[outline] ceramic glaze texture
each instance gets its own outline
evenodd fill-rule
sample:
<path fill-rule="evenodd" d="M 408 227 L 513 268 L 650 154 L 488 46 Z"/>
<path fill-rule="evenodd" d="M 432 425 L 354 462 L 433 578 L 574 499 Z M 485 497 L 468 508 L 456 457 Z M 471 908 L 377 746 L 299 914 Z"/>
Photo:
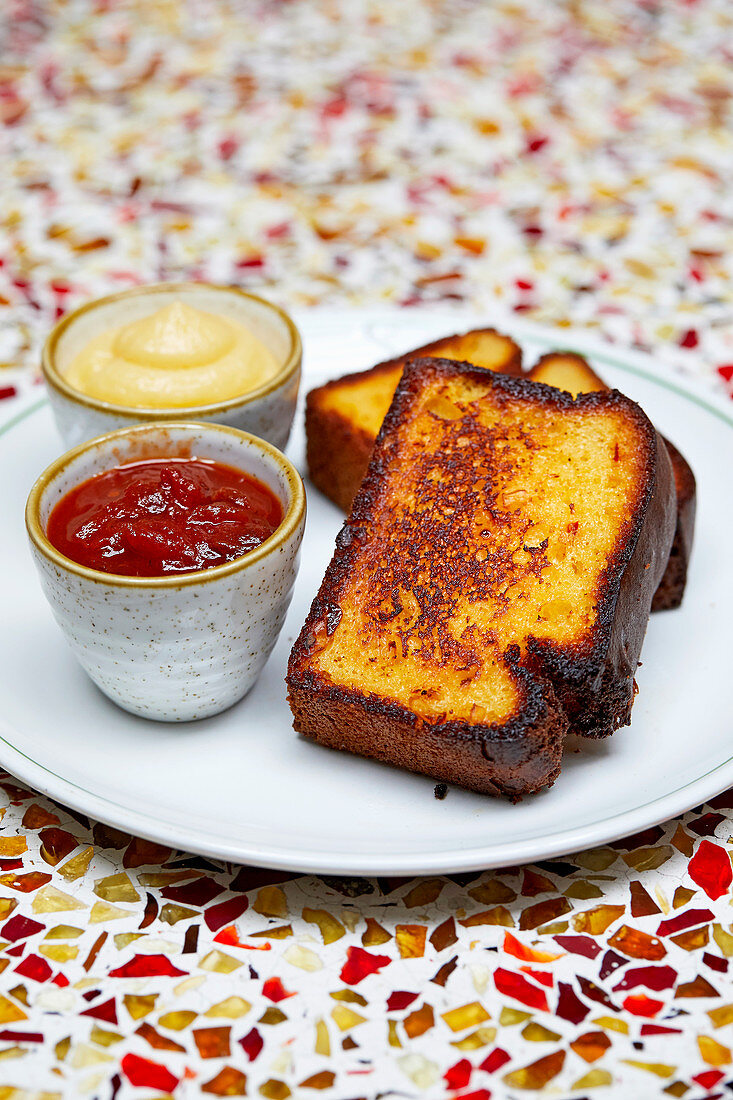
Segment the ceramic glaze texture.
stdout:
<path fill-rule="evenodd" d="M 31 546 L 44 592 L 75 656 L 98 687 L 121 707 L 143 717 L 165 721 L 186 721 L 211 716 L 231 706 L 253 686 L 276 641 L 290 601 L 304 525 L 304 494 L 300 480 L 288 461 L 273 448 L 252 437 L 217 426 L 175 424 L 146 426 L 107 435 L 57 461 L 39 480 L 29 499 Z M 74 485 L 110 466 L 145 456 L 183 453 L 228 463 L 262 480 L 280 498 L 284 520 L 272 537 L 250 554 L 214 569 L 172 578 L 122 578 L 78 567 L 60 555 L 49 551 L 42 537 L 33 537 L 35 516 L 43 533 L 52 507 Z"/>
<path fill-rule="evenodd" d="M 52 332 L 43 350 L 43 370 L 54 415 L 59 431 L 67 446 L 71 447 L 104 433 L 143 422 L 187 420 L 225 424 L 265 439 L 281 450 L 287 444 L 296 406 L 301 371 L 302 349 L 299 333 L 288 316 L 265 300 L 230 288 L 182 282 L 138 288 L 89 303 L 63 319 Z M 91 398 L 77 391 L 66 382 L 65 373 L 71 361 L 90 340 L 107 330 L 137 320 L 175 301 L 181 301 L 194 308 L 230 318 L 242 324 L 265 344 L 282 366 L 280 372 L 269 382 L 236 398 L 207 405 L 168 409 L 127 408 Z"/>

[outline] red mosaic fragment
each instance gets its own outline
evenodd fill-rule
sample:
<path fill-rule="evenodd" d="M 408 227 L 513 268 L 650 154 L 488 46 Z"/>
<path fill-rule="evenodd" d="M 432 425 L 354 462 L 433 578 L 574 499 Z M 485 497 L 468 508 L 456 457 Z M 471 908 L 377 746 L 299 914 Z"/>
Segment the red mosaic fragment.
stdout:
<path fill-rule="evenodd" d="M 0 1031 L 0 1042 L 25 1043 L 23 1042 L 34 1043 L 42 1043 L 44 1039 L 43 1033 L 14 1031 L 8 1029 L 4 1029 Z"/>
<path fill-rule="evenodd" d="M 34 954 L 30 954 L 15 968 L 15 972 L 22 976 L 36 981 L 42 983 L 48 981 L 52 974 L 52 969 L 48 962 L 41 957 Z"/>
<path fill-rule="evenodd" d="M 558 982 L 559 998 L 556 1010 L 556 1015 L 577 1025 L 583 1021 L 590 1012 L 590 1008 L 581 1001 L 569 983 Z"/>
<path fill-rule="evenodd" d="M 0 936 L 8 941 L 13 942 L 29 937 L 37 932 L 44 930 L 46 926 L 38 921 L 19 915 L 13 915 L 0 930 Z"/>
<path fill-rule="evenodd" d="M 622 966 L 627 965 L 629 960 L 611 949 L 608 949 L 604 955 L 599 972 L 599 979 L 604 980 L 611 974 Z"/>
<path fill-rule="evenodd" d="M 688 823 L 688 828 L 694 832 L 699 836 L 710 836 L 714 835 L 716 828 L 725 818 L 723 814 L 717 813 L 708 813 Z"/>
<path fill-rule="evenodd" d="M 631 903 L 631 914 L 634 918 L 658 914 L 661 910 L 651 897 L 647 891 L 639 880 L 635 880 L 630 883 Z"/>
<path fill-rule="evenodd" d="M 187 973 L 174 966 L 166 956 L 161 954 L 141 955 L 137 954 L 125 964 L 109 972 L 109 977 L 120 977 L 124 978 L 165 976 L 170 977 L 187 976 Z"/>
<path fill-rule="evenodd" d="M 549 1011 L 546 995 L 543 990 L 533 985 L 523 976 L 498 967 L 494 974 L 494 980 L 497 990 L 504 995 L 513 997 L 529 1007 L 544 1011 Z"/>
<path fill-rule="evenodd" d="M 415 1001 L 419 995 L 418 993 L 412 993 L 404 991 L 396 991 L 389 995 L 387 1002 L 387 1011 L 398 1011 L 407 1007 Z"/>
<path fill-rule="evenodd" d="M 577 979 L 582 992 L 589 999 L 604 1006 L 608 1009 L 615 1012 L 619 1011 L 618 1007 L 614 1005 L 604 991 L 593 982 L 582 975 L 578 975 Z"/>
<path fill-rule="evenodd" d="M 448 979 L 456 968 L 458 955 L 452 957 L 449 961 L 442 965 L 436 973 L 430 980 L 433 983 L 445 987 Z"/>
<path fill-rule="evenodd" d="M 164 864 L 171 852 L 169 847 L 145 839 L 134 837 L 128 846 L 123 857 L 123 868 L 131 869 L 153 864 L 157 865 Z"/>
<path fill-rule="evenodd" d="M 527 966 L 523 966 L 519 969 L 539 983 L 549 988 L 552 988 L 554 983 L 554 979 L 552 974 L 545 971 L 541 971 Z"/>
<path fill-rule="evenodd" d="M 497 1046 L 480 1064 L 478 1068 L 483 1071 L 490 1073 L 495 1073 L 511 1060 L 510 1056 L 506 1051 Z"/>
<path fill-rule="evenodd" d="M 653 826 L 647 829 L 610 843 L 608 846 L 616 850 L 631 851 L 640 847 L 652 846 L 660 840 L 664 834 L 664 830 L 659 826 Z"/>
<path fill-rule="evenodd" d="M 643 994 L 632 994 L 625 998 L 623 1002 L 623 1006 L 626 1011 L 635 1016 L 652 1017 L 656 1016 L 664 1006 L 664 1002 L 648 997 Z"/>
<path fill-rule="evenodd" d="M 544 963 L 551 962 L 557 959 L 559 955 L 540 950 L 535 949 L 524 944 L 509 932 L 504 933 L 503 948 L 503 952 L 523 961 L 530 962 Z"/>
<path fill-rule="evenodd" d="M 27 945 L 24 943 L 17 943 L 14 947 L 10 947 L 6 949 L 5 954 L 10 957 L 21 957 Z"/>
<path fill-rule="evenodd" d="M 158 914 L 158 902 L 152 893 L 146 892 L 146 903 L 143 917 L 139 926 L 139 930 L 149 927 Z"/>
<path fill-rule="evenodd" d="M 677 980 L 678 974 L 676 970 L 669 966 L 648 966 L 629 969 L 618 984 L 613 987 L 614 991 L 632 989 L 644 984 L 650 990 L 660 991 L 672 987 Z"/>
<path fill-rule="evenodd" d="M 722 364 L 717 367 L 717 371 L 724 381 L 729 382 L 733 381 L 733 363 L 729 364 Z"/>
<path fill-rule="evenodd" d="M 662 936 L 669 935 L 701 924 L 705 924 L 714 920 L 714 914 L 708 909 L 691 909 L 676 916 L 668 919 L 661 922 L 657 930 L 657 935 Z"/>
<path fill-rule="evenodd" d="M 520 893 L 524 897 L 531 897 L 536 896 L 542 893 L 554 893 L 557 888 L 554 882 L 544 875 L 539 874 L 527 868 L 524 872 L 522 885 Z"/>
<path fill-rule="evenodd" d="M 447 1087 L 452 1090 L 456 1090 L 466 1087 L 469 1083 L 473 1067 L 469 1060 L 464 1058 L 449 1068 L 443 1075 Z"/>
<path fill-rule="evenodd" d="M 188 883 L 180 885 L 172 885 L 164 888 L 161 893 L 164 898 L 185 905 L 205 906 L 217 896 L 224 891 L 224 887 L 206 877 L 201 877 Z"/>
<path fill-rule="evenodd" d="M 143 1022 L 134 1032 L 150 1044 L 149 1045 L 155 1049 L 159 1049 L 186 1053 L 186 1048 L 168 1037 L 161 1035 L 149 1022 Z"/>
<path fill-rule="evenodd" d="M 347 960 L 340 973 L 341 980 L 347 984 L 357 984 L 369 975 L 375 973 L 389 964 L 391 960 L 388 956 L 371 954 L 363 949 L 355 946 L 349 946 L 347 950 Z"/>
<path fill-rule="evenodd" d="M 467 1093 L 462 1093 L 460 1100 L 491 1100 L 491 1092 L 484 1088 L 480 1088 Z"/>
<path fill-rule="evenodd" d="M 729 966 L 727 959 L 717 956 L 712 955 L 708 952 L 705 952 L 702 957 L 702 961 L 710 968 L 723 973 L 727 972 Z"/>
<path fill-rule="evenodd" d="M 733 869 L 726 849 L 705 839 L 703 839 L 688 865 L 688 872 L 693 881 L 702 888 L 711 900 L 716 900 L 727 892 L 733 878 Z"/>
<path fill-rule="evenodd" d="M 78 1014 L 100 1020 L 117 1026 L 118 1020 L 115 1000 L 114 997 L 101 1004 L 92 1007 Z"/>
<path fill-rule="evenodd" d="M 242 945 L 238 932 L 234 924 L 231 924 L 226 927 L 221 929 L 214 938 L 214 942 L 224 945 L 241 947 Z"/>
<path fill-rule="evenodd" d="M 678 342 L 680 347 L 688 349 L 693 349 L 697 347 L 699 342 L 698 332 L 694 329 L 687 329 L 681 336 Z"/>
<path fill-rule="evenodd" d="M 693 1076 L 691 1079 L 702 1088 L 708 1090 L 715 1087 L 726 1075 L 720 1070 L 710 1069 Z"/>
<path fill-rule="evenodd" d="M 70 983 L 69 979 L 62 973 L 57 973 L 52 979 L 52 984 L 54 984 L 61 988 L 67 987 Z"/>
<path fill-rule="evenodd" d="M 256 1028 L 252 1028 L 239 1042 L 250 1062 L 254 1061 L 263 1049 L 264 1041 Z"/>
<path fill-rule="evenodd" d="M 5 400 L 16 396 L 17 392 L 16 386 L 11 385 L 0 387 L 0 400 Z"/>
<path fill-rule="evenodd" d="M 574 935 L 571 934 L 567 935 L 557 935 L 553 937 L 556 943 L 562 948 L 570 953 L 577 954 L 590 959 L 594 959 L 602 951 L 602 947 L 594 940 L 590 936 Z"/>
<path fill-rule="evenodd" d="M 642 1038 L 644 1037 L 665 1034 L 682 1034 L 681 1028 L 673 1028 L 656 1024 L 643 1024 L 640 1030 L 640 1034 Z"/>
<path fill-rule="evenodd" d="M 264 982 L 262 991 L 264 996 L 275 1003 L 278 1003 L 295 995 L 297 991 L 290 992 L 285 989 L 279 977 L 273 977 L 268 979 Z"/>
<path fill-rule="evenodd" d="M 132 1053 L 127 1053 L 122 1059 L 120 1064 L 123 1072 L 132 1085 L 154 1088 L 164 1092 L 170 1092 L 177 1087 L 179 1080 L 165 1066 Z"/>
<path fill-rule="evenodd" d="M 244 896 L 239 896 L 214 905 L 207 909 L 204 914 L 204 922 L 212 932 L 216 932 L 223 926 L 231 923 L 241 917 L 248 907 L 248 899 Z"/>
<path fill-rule="evenodd" d="M 19 858 L 10 858 L 6 859 L 0 859 L 0 871 L 5 872 L 16 870 L 23 866 L 23 860 Z"/>
<path fill-rule="evenodd" d="M 78 843 L 77 839 L 67 831 L 56 827 L 44 828 L 40 833 L 40 838 L 42 843 L 40 855 L 45 861 L 54 867 L 59 863 L 77 847 Z"/>

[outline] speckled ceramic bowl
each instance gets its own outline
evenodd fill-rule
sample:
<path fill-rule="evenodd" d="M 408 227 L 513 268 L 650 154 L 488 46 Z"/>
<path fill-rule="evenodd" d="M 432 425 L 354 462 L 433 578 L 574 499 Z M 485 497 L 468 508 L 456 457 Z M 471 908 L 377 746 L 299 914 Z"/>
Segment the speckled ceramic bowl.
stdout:
<path fill-rule="evenodd" d="M 263 299 L 234 288 L 200 283 L 179 283 L 139 287 L 90 302 L 62 318 L 52 330 L 43 348 L 42 369 L 58 430 L 68 447 L 106 432 L 140 423 L 192 420 L 227 424 L 265 439 L 282 449 L 286 445 L 293 420 L 299 385 L 302 356 L 301 339 L 295 324 L 285 312 Z M 110 328 L 136 321 L 175 301 L 180 300 L 191 306 L 241 322 L 269 348 L 281 366 L 277 375 L 268 382 L 235 398 L 213 404 L 165 410 L 117 405 L 86 396 L 67 382 L 66 373 L 71 362 L 89 341 Z"/>
<path fill-rule="evenodd" d="M 32 552 L 46 597 L 76 657 L 99 688 L 124 709 L 148 719 L 186 721 L 213 715 L 236 703 L 254 684 L 275 643 L 286 614 L 297 569 L 305 519 L 305 494 L 301 478 L 288 460 L 269 443 L 229 427 L 182 422 L 167 424 L 159 423 L 116 431 L 76 447 L 52 463 L 37 480 L 27 500 L 26 521 Z M 118 576 L 81 566 L 56 550 L 45 535 L 50 512 L 63 495 L 82 481 L 115 465 L 166 456 L 208 458 L 235 467 L 259 479 L 273 491 L 283 505 L 283 520 L 274 533 L 255 550 L 229 563 L 190 574 L 149 578 Z"/>

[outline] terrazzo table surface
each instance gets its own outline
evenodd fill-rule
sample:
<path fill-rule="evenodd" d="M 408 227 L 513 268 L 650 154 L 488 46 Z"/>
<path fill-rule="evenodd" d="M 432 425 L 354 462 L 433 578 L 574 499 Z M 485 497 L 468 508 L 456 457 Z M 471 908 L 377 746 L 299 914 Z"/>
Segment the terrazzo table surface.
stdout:
<path fill-rule="evenodd" d="M 17 1 L 4 6 L 0 60 L 0 395 L 11 409 L 15 394 L 35 386 L 38 348 L 53 319 L 88 298 L 139 283 L 183 278 L 232 283 L 261 291 L 286 307 L 455 304 L 489 312 L 497 306 L 544 322 L 593 330 L 619 344 L 649 350 L 670 368 L 725 393 L 733 377 L 733 134 L 733 11 L 725 1 L 574 3 L 366 0 L 215 3 Z M 323 879 L 221 865 L 140 841 L 66 811 L 5 777 L 0 849 L 0 1098 L 214 1096 L 435 1097 L 723 1097 L 733 1088 L 733 991 L 731 987 L 731 793 L 637 837 L 547 863 L 473 875 L 414 880 Z"/>

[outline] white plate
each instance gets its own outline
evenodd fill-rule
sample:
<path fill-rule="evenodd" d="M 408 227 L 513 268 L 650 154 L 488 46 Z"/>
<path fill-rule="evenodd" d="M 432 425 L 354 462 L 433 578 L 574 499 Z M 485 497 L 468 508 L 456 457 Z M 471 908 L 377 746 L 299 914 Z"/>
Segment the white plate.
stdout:
<path fill-rule="evenodd" d="M 545 858 L 605 842 L 678 814 L 733 784 L 730 702 L 730 625 L 733 618 L 732 534 L 733 408 L 659 368 L 648 357 L 608 347 L 584 335 L 536 328 L 512 321 L 502 326 L 518 336 L 529 362 L 549 347 L 573 347 L 589 355 L 605 379 L 639 401 L 664 434 L 680 446 L 697 474 L 699 496 L 696 544 L 684 607 L 652 617 L 644 648 L 632 725 L 607 740 L 567 751 L 561 777 L 551 790 L 515 806 L 455 788 L 438 802 L 430 779 L 312 745 L 293 734 L 283 679 L 288 654 L 329 559 L 342 516 L 312 489 L 303 560 L 289 619 L 260 681 L 246 699 L 222 716 L 182 727 L 147 722 L 120 711 L 94 688 L 70 655 L 40 591 L 26 545 L 22 509 L 32 481 L 62 448 L 46 403 L 27 399 L 0 431 L 0 763 L 25 782 L 80 811 L 138 835 L 226 860 L 324 873 L 397 874 L 453 872 Z M 299 317 L 306 350 L 306 387 L 452 331 L 490 322 L 488 318 L 437 310 L 429 313 L 310 313 Z M 290 451 L 302 469 L 303 433 L 300 415 Z"/>

